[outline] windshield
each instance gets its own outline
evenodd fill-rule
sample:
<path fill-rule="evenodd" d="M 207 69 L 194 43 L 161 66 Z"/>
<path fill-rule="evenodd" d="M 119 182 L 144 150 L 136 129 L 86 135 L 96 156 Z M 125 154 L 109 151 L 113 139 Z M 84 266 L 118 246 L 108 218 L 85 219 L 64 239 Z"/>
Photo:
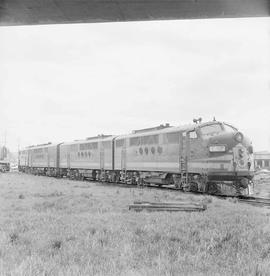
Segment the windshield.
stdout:
<path fill-rule="evenodd" d="M 224 123 L 223 126 L 224 126 L 224 130 L 227 132 L 237 132 L 237 129 L 230 125 Z"/>
<path fill-rule="evenodd" d="M 200 128 L 202 137 L 204 138 L 205 137 L 215 136 L 216 135 L 223 131 L 223 130 L 220 124 L 210 124 L 212 125 L 207 125 Z"/>

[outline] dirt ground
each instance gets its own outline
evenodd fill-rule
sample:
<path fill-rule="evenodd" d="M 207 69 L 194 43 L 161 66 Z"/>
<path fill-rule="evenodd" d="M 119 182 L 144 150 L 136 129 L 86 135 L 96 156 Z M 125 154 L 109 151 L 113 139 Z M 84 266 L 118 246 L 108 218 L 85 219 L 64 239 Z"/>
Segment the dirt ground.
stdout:
<path fill-rule="evenodd" d="M 270 210 L 266 208 L 254 207 L 244 204 L 237 203 L 233 200 L 222 200 L 206 196 L 196 196 L 175 191 L 128 187 L 90 182 L 75 181 L 28 175 L 14 172 L 0 175 L 0 275 L 267 275 L 270 270 Z M 183 201 L 202 202 L 207 204 L 207 211 L 189 213 L 183 212 L 140 212 L 128 211 L 128 205 L 138 200 L 164 202 L 179 202 Z"/>

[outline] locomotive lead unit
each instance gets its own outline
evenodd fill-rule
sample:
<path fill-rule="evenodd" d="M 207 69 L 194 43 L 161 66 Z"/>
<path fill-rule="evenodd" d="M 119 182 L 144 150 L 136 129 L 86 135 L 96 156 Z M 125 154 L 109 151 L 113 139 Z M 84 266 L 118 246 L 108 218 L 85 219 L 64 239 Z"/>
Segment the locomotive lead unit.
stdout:
<path fill-rule="evenodd" d="M 249 139 L 231 125 L 223 122 L 215 121 L 203 123 L 197 119 L 195 124 L 178 127 L 172 127 L 167 124 L 152 128 L 133 131 L 132 134 L 116 136 L 103 135 L 72 142 L 57 144 L 51 144 L 29 147 L 19 153 L 19 170 L 26 172 L 51 176 L 68 177 L 75 179 L 81 179 L 88 178 L 93 180 L 111 182 L 120 182 L 140 185 L 145 184 L 172 185 L 185 191 L 195 191 L 207 193 L 230 194 L 250 194 L 254 172 L 253 152 L 252 145 Z"/>

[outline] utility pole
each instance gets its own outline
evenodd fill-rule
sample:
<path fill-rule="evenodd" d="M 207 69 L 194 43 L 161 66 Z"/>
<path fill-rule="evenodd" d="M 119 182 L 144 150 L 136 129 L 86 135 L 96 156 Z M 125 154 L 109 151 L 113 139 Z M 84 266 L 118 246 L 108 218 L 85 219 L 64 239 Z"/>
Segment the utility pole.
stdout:
<path fill-rule="evenodd" d="M 19 136 L 17 141 L 18 149 L 18 153 L 20 150 L 20 138 Z"/>
<path fill-rule="evenodd" d="M 4 146 L 6 147 L 7 133 L 7 131 L 5 129 L 4 136 Z"/>

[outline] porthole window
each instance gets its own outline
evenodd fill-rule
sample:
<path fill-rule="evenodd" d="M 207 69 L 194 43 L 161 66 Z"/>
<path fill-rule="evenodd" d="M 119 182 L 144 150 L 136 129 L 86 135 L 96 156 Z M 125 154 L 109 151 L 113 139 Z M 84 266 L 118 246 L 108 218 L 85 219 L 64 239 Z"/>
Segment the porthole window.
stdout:
<path fill-rule="evenodd" d="M 146 146 L 144 150 L 146 155 L 147 153 L 148 155 L 148 148 Z"/>
<path fill-rule="evenodd" d="M 153 147 L 151 147 L 151 153 L 154 154 L 155 154 L 155 148 Z"/>
<path fill-rule="evenodd" d="M 159 145 L 157 150 L 159 154 L 162 154 L 163 151 L 162 146 L 161 148 Z"/>

